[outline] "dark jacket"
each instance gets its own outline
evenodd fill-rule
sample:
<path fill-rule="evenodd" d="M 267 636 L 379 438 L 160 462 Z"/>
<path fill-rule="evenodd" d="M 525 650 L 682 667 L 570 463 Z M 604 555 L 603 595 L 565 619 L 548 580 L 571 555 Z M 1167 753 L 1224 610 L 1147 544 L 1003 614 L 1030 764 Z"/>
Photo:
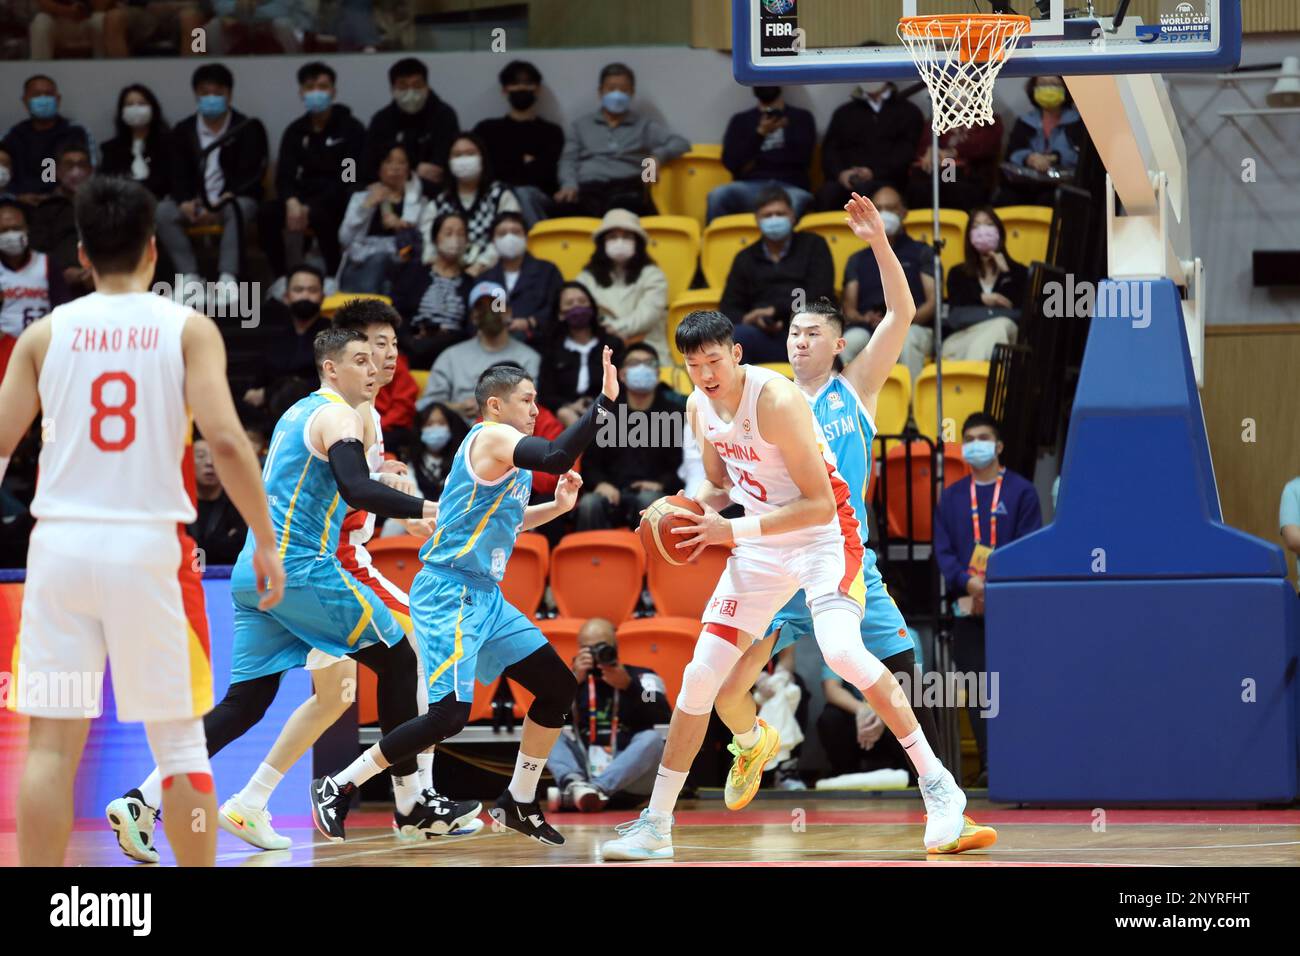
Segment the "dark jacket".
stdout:
<path fill-rule="evenodd" d="M 682 453 L 681 445 L 663 441 L 655 443 L 660 447 L 629 449 L 615 445 L 603 446 L 598 439 L 592 443 L 584 454 L 581 469 L 584 487 L 590 491 L 603 481 L 621 489 L 627 488 L 635 481 L 656 481 L 669 492 L 679 486 L 677 471 L 681 467 Z M 684 411 L 681 405 L 669 400 L 661 388 L 648 411 L 652 415 L 660 413 L 676 415 L 684 427 Z M 629 433 L 638 426 L 627 416 L 634 411 L 626 406 L 626 389 L 613 410 L 614 428 L 619 430 L 626 421 Z M 651 435 L 664 435 L 666 418 L 651 418 L 645 433 L 648 440 Z"/>
<path fill-rule="evenodd" d="M 592 677 L 596 696 L 596 719 L 597 729 L 595 743 L 608 747 L 613 714 L 613 703 L 617 692 L 618 749 L 624 749 L 634 734 L 671 721 L 671 711 L 664 682 L 660 676 L 650 669 L 623 664 L 632 679 L 626 690 L 617 691 L 598 677 Z M 580 742 L 585 746 L 590 744 L 590 725 L 589 686 L 584 682 L 578 686 L 574 704 L 574 725 Z"/>
<path fill-rule="evenodd" d="M 564 131 L 559 125 L 540 118 L 529 121 L 518 121 L 507 116 L 481 120 L 473 131 L 484 140 L 495 177 L 511 186 L 534 186 L 550 197 L 558 188 L 558 164 L 565 140 Z"/>
<path fill-rule="evenodd" d="M 550 261 L 537 258 L 525 252 L 516 283 L 508 298 L 512 316 L 519 318 L 531 317 L 537 320 L 537 327 L 528 336 L 526 340 L 529 344 L 545 342 L 551 337 L 555 321 L 554 310 L 564 279 L 558 268 Z M 478 281 L 495 282 L 506 288 L 505 269 L 499 260 L 495 265 L 481 274 Z"/>
<path fill-rule="evenodd" d="M 420 112 L 408 114 L 392 103 L 376 112 L 371 120 L 366 133 L 366 157 L 359 182 L 366 183 L 377 181 L 380 164 L 386 152 L 397 144 L 404 145 L 410 155 L 412 173 L 421 162 L 429 162 L 446 168 L 451 144 L 460 131 L 459 120 L 455 110 L 431 91 Z M 433 196 L 440 187 L 426 184 L 426 195 Z"/>
<path fill-rule="evenodd" d="M 1080 149 L 1087 139 L 1087 130 L 1078 111 L 1072 107 L 1062 111 L 1061 122 L 1054 128 L 1051 137 L 1044 136 L 1041 110 L 1034 108 L 1018 117 L 1009 137 L 1006 154 L 1009 162 L 1025 167 L 1029 155 L 1035 152 L 1056 156 L 1058 168 L 1070 170 L 1077 168 Z"/>
<path fill-rule="evenodd" d="M 596 330 L 597 345 L 587 353 L 588 383 L 586 390 L 580 393 L 576 389 L 582 362 L 582 355 L 564 346 L 568 330 L 557 327 L 547 341 L 539 345 L 544 373 L 539 389 L 538 402 L 554 411 L 584 395 L 594 399 L 601 391 L 603 382 L 602 351 L 607 346 L 613 350 L 612 362 L 617 367 L 621 365 L 624 351 L 624 342 L 600 329 Z"/>
<path fill-rule="evenodd" d="M 59 190 L 27 213 L 29 228 L 29 243 L 33 250 L 46 253 L 52 270 L 60 272 L 70 267 L 80 267 L 77 251 L 79 241 L 75 218 L 73 201 Z"/>
<path fill-rule="evenodd" d="M 56 188 L 56 182 L 45 182 L 42 177 L 43 161 L 56 156 L 58 148 L 66 142 L 75 140 L 92 151 L 91 160 L 95 161 L 93 141 L 85 129 L 62 116 L 56 116 L 54 125 L 46 130 L 37 130 L 31 117 L 16 124 L 4 135 L 3 146 L 12 158 L 12 177 L 7 189 L 15 195 L 52 193 Z"/>
<path fill-rule="evenodd" d="M 722 158 L 723 163 L 736 180 L 774 180 L 807 190 L 810 186 L 809 169 L 816 139 L 814 116 L 810 111 L 786 105 L 785 113 L 789 123 L 780 131 L 783 142 L 774 148 L 764 148 L 766 140 L 756 132 L 762 115 L 758 107 L 732 115 L 724 135 Z"/>
<path fill-rule="evenodd" d="M 954 598 L 967 594 L 969 560 L 974 549 L 974 534 L 970 508 L 970 484 L 974 477 L 968 475 L 949 486 L 942 492 L 936 511 L 934 524 L 935 558 Z M 1010 469 L 1006 469 L 1000 494 L 997 516 L 997 548 L 1026 536 L 1042 527 L 1042 509 L 1035 487 L 1030 481 Z M 978 504 L 981 542 L 987 546 L 991 541 L 990 514 L 995 483 L 976 484 L 976 499 Z"/>
<path fill-rule="evenodd" d="M 205 563 L 209 565 L 233 565 L 241 551 L 247 535 L 248 528 L 238 511 L 224 492 L 217 499 L 209 501 L 199 500 L 196 507 L 197 515 L 195 523 L 188 526 L 188 531 L 198 548 L 203 550 Z"/>
<path fill-rule="evenodd" d="M 952 270 L 948 277 L 948 303 L 950 307 L 965 306 L 982 306 L 982 287 L 977 273 L 969 273 L 964 263 Z M 1003 252 L 1010 270 L 998 275 L 992 291 L 1006 297 L 1016 309 L 1022 308 L 1028 284 L 1028 269 Z"/>
<path fill-rule="evenodd" d="M 229 129 L 233 129 L 245 120 L 250 121 L 219 148 L 219 164 L 225 178 L 225 190 L 260 202 L 263 196 L 263 177 L 268 161 L 268 143 L 266 131 L 260 120 L 250 118 L 232 108 Z M 173 130 L 174 154 L 171 194 L 177 203 L 199 198 L 204 190 L 204 180 L 200 164 L 200 149 L 197 125 L 199 119 L 196 113 L 177 123 Z"/>
<path fill-rule="evenodd" d="M 924 121 L 921 111 L 911 102 L 902 98 L 896 88 L 878 114 L 867 102 L 855 98 L 835 109 L 823 141 L 822 163 L 825 179 L 834 180 L 845 169 L 859 165 L 872 168 L 876 182 L 887 182 L 901 189 L 905 184 Z"/>
<path fill-rule="evenodd" d="M 164 128 L 156 135 L 145 139 L 144 157 L 148 167 L 148 176 L 141 183 L 160 200 L 171 195 L 175 161 L 171 131 Z M 134 179 L 132 169 L 134 160 L 133 137 L 129 135 L 122 137 L 114 137 L 103 144 L 100 173 Z"/>
<path fill-rule="evenodd" d="M 854 253 L 846 263 L 844 279 L 845 286 L 854 281 L 858 283 L 856 308 L 861 314 L 871 310 L 885 312 L 885 299 L 882 279 L 874 253 L 868 248 Z M 906 276 L 914 302 L 919 306 L 925 302 L 925 293 L 922 277 L 934 275 L 934 249 L 927 244 L 911 238 L 905 232 L 895 238 L 892 245 Z"/>
<path fill-rule="evenodd" d="M 318 333 L 330 327 L 330 321 L 322 316 L 301 336 L 296 333 L 288 308 L 281 299 L 273 298 L 262 303 L 262 321 L 267 330 L 263 338 L 262 360 L 255 379 L 257 387 L 273 388 L 281 381 L 292 378 L 318 379 L 314 355 L 314 339 Z"/>
<path fill-rule="evenodd" d="M 408 330 L 417 317 L 422 299 L 433 281 L 430 265 L 420 261 L 418 251 L 411 255 L 393 269 L 391 297 L 394 307 L 403 318 L 403 329 Z M 476 280 L 463 272 L 457 281 L 462 303 L 466 300 Z M 468 319 L 468 309 L 467 304 L 459 318 L 459 329 L 468 333 L 473 331 Z M 446 327 L 445 323 L 439 323 L 442 327 Z"/>
<path fill-rule="evenodd" d="M 835 297 L 834 263 L 828 244 L 821 236 L 811 232 L 793 232 L 790 238 L 790 246 L 784 257 L 776 263 L 769 260 L 763 239 L 752 243 L 736 255 L 727 278 L 719 309 L 738 325 L 746 313 L 758 307 L 775 306 L 775 320 L 785 323 L 789 320 L 793 301 L 792 293 L 795 288 L 804 289 L 806 303 L 814 303 L 820 296 Z"/>
<path fill-rule="evenodd" d="M 336 103 L 332 106 L 329 118 L 323 130 L 318 132 L 312 128 L 310 114 L 302 115 L 287 126 L 280 141 L 275 181 L 277 199 L 281 201 L 294 198 L 309 205 L 314 198 L 327 197 L 342 203 L 348 193 L 354 191 L 356 185 L 343 182 L 341 174 L 346 160 L 351 160 L 353 169 L 360 175 L 359 165 L 364 158 L 365 128 L 346 105 Z"/>

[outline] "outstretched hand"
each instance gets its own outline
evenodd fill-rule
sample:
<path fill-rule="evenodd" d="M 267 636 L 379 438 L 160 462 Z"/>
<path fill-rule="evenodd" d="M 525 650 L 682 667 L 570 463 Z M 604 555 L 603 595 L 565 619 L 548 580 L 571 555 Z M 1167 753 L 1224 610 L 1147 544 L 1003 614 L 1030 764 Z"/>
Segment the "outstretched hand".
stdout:
<path fill-rule="evenodd" d="M 853 191 L 851 200 L 843 206 L 848 215 L 846 220 L 854 234 L 865 243 L 887 237 L 883 222 L 877 209 L 871 201 Z"/>
<path fill-rule="evenodd" d="M 618 373 L 612 362 L 612 348 L 605 346 L 602 350 L 603 388 L 602 393 L 612 402 L 618 400 L 619 390 Z"/>

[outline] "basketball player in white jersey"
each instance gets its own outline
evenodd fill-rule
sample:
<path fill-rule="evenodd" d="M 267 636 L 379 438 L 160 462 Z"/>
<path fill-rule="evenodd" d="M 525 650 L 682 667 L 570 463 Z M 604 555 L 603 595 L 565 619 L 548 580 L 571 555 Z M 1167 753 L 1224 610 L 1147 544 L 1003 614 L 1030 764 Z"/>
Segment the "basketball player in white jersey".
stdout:
<path fill-rule="evenodd" d="M 0 199 L 0 379 L 17 339 L 29 324 L 49 313 L 54 302 L 61 302 L 68 298 L 66 285 L 57 269 L 51 269 L 47 254 L 31 250 L 29 243 L 29 226 L 25 208 L 13 198 Z"/>
<path fill-rule="evenodd" d="M 212 680 L 197 570 L 183 530 L 196 514 L 181 473 L 188 463 L 191 412 L 210 444 L 223 485 L 255 536 L 258 587 L 268 608 L 280 600 L 284 578 L 256 458 L 237 417 L 228 387 L 223 342 L 211 320 L 149 291 L 157 258 L 153 196 L 138 183 L 96 176 L 80 187 L 75 201 L 80 263 L 92 271 L 96 292 L 55 309 L 23 332 L 0 390 L 0 471 L 39 411 L 44 424 L 27 578 L 13 668 L 20 694 L 10 705 L 31 717 L 27 759 L 18 799 L 19 858 L 24 865 L 61 865 L 73 820 L 73 783 L 97 701 L 22 697 L 21 690 L 61 680 L 61 675 L 103 675 L 106 657 L 111 662 L 118 720 L 144 722 L 150 746 L 161 770 L 166 827 L 181 865 L 213 865 L 216 827 L 192 828 L 194 818 L 215 819 L 216 805 L 201 716 L 212 707 Z"/>
<path fill-rule="evenodd" d="M 649 806 L 637 820 L 618 827 L 620 837 L 601 846 L 603 860 L 671 860 L 672 810 L 707 729 L 708 717 L 723 682 L 780 609 L 801 588 L 805 591 L 817 642 L 829 667 L 856 687 L 905 745 L 926 783 L 927 846 L 950 843 L 962 831 L 965 797 L 932 751 L 893 675 L 863 646 L 860 629 L 866 591 L 863 569 L 864 551 L 847 484 L 839 474 L 808 403 L 795 385 L 771 370 L 740 364 L 741 348 L 732 339 L 732 322 L 719 312 L 688 314 L 675 335 L 695 388 L 688 402 L 688 417 L 700 443 L 706 479 L 693 495 L 706 512 L 675 532 L 683 537 L 678 547 L 692 559 L 707 545 L 736 545 L 702 619 L 703 630 L 687 666 Z M 732 501 L 744 506 L 745 516 L 727 521 L 716 512 Z"/>

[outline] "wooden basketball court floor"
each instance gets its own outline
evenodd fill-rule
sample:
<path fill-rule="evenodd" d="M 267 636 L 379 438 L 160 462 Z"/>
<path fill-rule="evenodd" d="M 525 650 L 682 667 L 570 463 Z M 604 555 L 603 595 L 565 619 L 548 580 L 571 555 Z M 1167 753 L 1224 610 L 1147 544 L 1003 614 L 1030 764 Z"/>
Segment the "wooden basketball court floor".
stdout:
<path fill-rule="evenodd" d="M 1300 866 L 1300 810 L 1205 810 L 1113 809 L 1101 817 L 1086 809 L 1014 809 L 973 799 L 967 811 L 976 821 L 997 827 L 999 842 L 989 849 L 955 856 L 927 856 L 922 847 L 922 810 L 919 800 L 863 796 L 862 800 L 818 797 L 811 793 L 757 801 L 740 814 L 727 811 L 720 800 L 684 801 L 679 809 L 674 836 L 676 859 L 669 865 L 684 866 L 1069 866 Z M 345 866 L 375 867 L 599 865 L 599 843 L 614 837 L 613 826 L 634 818 L 633 812 L 567 813 L 548 815 L 568 841 L 562 848 L 546 848 L 510 831 L 494 832 L 491 819 L 479 834 L 413 845 L 397 842 L 390 831 L 391 815 L 376 803 L 353 811 L 348 820 L 348 841 L 332 845 L 316 832 L 309 817 L 275 819 L 277 830 L 295 840 L 292 849 L 262 853 L 222 831 L 218 843 L 218 866 L 334 867 Z M 90 866 L 139 866 L 122 855 L 104 820 L 79 820 L 69 846 L 67 864 Z M 16 836 L 11 825 L 0 830 L 0 867 L 17 864 Z M 174 863 L 163 837 L 159 839 L 163 865 Z M 610 863 L 605 866 L 648 866 Z"/>

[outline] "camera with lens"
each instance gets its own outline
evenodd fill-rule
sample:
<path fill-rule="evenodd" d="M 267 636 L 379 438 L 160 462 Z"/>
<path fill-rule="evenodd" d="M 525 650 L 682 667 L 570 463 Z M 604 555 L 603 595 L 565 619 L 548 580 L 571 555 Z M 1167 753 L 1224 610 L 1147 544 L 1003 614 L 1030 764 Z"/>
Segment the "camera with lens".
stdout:
<path fill-rule="evenodd" d="M 617 648 L 613 645 L 605 642 L 601 642 L 589 646 L 587 649 L 592 656 L 593 664 L 591 671 L 592 676 L 600 678 L 602 665 L 608 666 L 617 664 L 618 658 Z"/>

